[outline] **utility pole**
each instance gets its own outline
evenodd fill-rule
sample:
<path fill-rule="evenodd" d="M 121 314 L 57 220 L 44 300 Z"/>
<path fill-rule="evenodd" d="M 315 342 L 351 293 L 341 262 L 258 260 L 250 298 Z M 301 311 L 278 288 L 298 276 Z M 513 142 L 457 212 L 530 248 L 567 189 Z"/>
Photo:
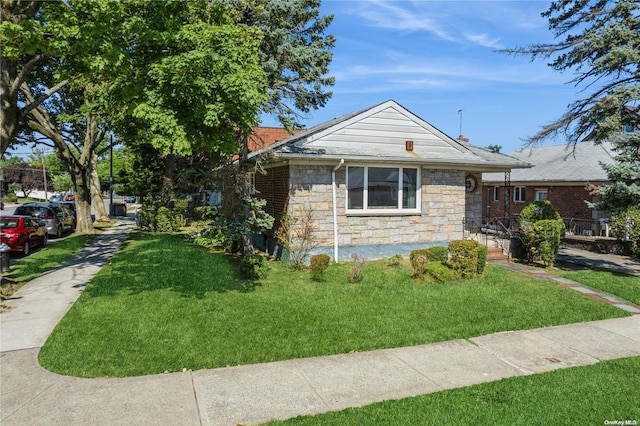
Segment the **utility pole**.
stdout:
<path fill-rule="evenodd" d="M 45 198 L 45 202 L 47 202 L 49 198 L 48 197 L 48 192 L 47 181 L 46 170 L 44 153 L 44 149 L 41 149 L 41 156 L 43 175 L 44 186 Z"/>
<path fill-rule="evenodd" d="M 110 216 L 113 216 L 115 212 L 114 213 L 113 200 L 113 167 L 113 136 L 111 133 L 110 138 L 110 166 L 109 185 L 110 201 L 109 212 Z"/>

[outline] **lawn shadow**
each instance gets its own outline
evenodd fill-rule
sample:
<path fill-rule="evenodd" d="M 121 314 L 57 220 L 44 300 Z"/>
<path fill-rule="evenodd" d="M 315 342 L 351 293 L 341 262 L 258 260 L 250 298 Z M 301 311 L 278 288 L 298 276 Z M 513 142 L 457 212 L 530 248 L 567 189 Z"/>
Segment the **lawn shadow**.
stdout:
<path fill-rule="evenodd" d="M 224 293 L 233 291 L 245 293 L 253 291 L 259 285 L 258 281 L 244 278 L 239 271 L 237 259 L 231 256 L 211 251 L 205 248 L 186 241 L 183 235 L 137 232 L 133 232 L 127 241 L 84 291 L 91 297 L 112 296 L 126 292 L 130 294 L 138 294 L 143 292 L 169 290 L 190 298 L 202 298 L 211 292 Z"/>

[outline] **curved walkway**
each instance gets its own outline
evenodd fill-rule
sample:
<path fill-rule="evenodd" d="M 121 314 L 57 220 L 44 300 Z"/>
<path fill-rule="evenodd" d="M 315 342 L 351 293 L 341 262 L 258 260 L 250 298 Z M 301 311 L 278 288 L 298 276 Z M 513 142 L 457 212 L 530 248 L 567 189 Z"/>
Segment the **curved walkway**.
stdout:
<path fill-rule="evenodd" d="M 132 226 L 131 222 L 122 222 L 92 242 L 77 260 L 27 284 L 7 303 L 15 308 L 0 315 L 0 424 L 5 425 L 112 425 L 116 424 L 157 425 L 233 425 L 239 422 L 249 424 L 364 405 L 377 401 L 407 397 L 514 376 L 531 374 L 580 365 L 590 365 L 603 360 L 640 355 L 640 315 L 614 319 L 521 331 L 507 332 L 418 346 L 216 369 L 126 378 L 83 379 L 57 375 L 41 368 L 38 363 L 38 351 L 55 325 L 78 297 L 82 289 L 124 240 Z"/>

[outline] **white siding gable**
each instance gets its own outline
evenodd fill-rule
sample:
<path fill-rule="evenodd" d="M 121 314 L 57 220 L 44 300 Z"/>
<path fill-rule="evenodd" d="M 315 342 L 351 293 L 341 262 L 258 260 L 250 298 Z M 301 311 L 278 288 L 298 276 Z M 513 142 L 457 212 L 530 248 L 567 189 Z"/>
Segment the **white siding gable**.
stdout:
<path fill-rule="evenodd" d="M 457 159 L 474 156 L 462 144 L 452 139 L 398 105 L 390 101 L 343 122 L 294 143 L 291 147 L 292 151 L 299 150 L 328 154 L 343 155 L 361 155 L 381 157 L 394 157 L 446 159 Z M 405 150 L 405 142 L 409 140 L 413 141 L 414 149 L 412 153 Z"/>

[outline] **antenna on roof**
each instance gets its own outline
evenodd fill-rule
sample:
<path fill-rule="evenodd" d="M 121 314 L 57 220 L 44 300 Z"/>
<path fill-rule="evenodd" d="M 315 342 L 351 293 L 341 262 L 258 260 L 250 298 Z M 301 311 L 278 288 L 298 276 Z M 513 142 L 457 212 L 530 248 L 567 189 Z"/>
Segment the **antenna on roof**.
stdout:
<path fill-rule="evenodd" d="M 460 131 L 459 135 L 458 140 L 464 142 L 469 142 L 469 139 L 464 137 L 462 131 L 463 110 L 464 109 L 459 109 L 458 112 L 458 113 L 460 117 Z"/>

